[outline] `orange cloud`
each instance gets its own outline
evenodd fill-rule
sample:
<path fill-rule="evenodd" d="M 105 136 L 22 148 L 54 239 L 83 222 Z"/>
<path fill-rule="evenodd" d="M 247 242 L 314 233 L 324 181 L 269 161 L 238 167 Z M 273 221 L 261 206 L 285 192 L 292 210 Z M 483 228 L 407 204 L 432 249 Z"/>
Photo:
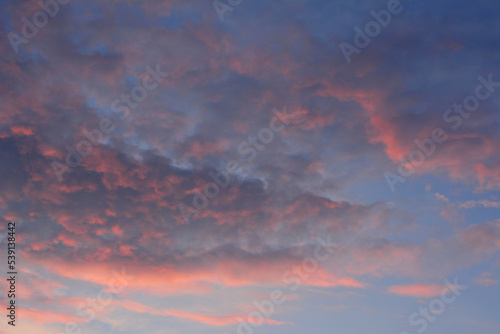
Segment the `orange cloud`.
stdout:
<path fill-rule="evenodd" d="M 24 318 L 37 324 L 62 323 L 83 323 L 87 321 L 87 319 L 77 317 L 72 314 L 68 313 L 59 313 L 48 310 L 33 309 L 27 308 L 19 308 L 18 313 Z"/>
<path fill-rule="evenodd" d="M 424 298 L 432 298 L 441 295 L 443 289 L 447 289 L 447 287 L 443 285 L 435 284 L 413 284 L 409 285 L 390 286 L 387 290 L 389 293 L 407 297 Z"/>
<path fill-rule="evenodd" d="M 248 315 L 241 314 L 237 315 L 221 316 L 214 316 L 202 315 L 174 309 L 158 309 L 130 300 L 118 300 L 114 302 L 116 305 L 138 313 L 147 313 L 162 316 L 168 316 L 202 323 L 214 326 L 226 326 L 239 323 L 242 319 L 246 319 Z M 264 324 L 277 325 L 282 325 L 286 323 L 269 319 L 264 319 Z"/>

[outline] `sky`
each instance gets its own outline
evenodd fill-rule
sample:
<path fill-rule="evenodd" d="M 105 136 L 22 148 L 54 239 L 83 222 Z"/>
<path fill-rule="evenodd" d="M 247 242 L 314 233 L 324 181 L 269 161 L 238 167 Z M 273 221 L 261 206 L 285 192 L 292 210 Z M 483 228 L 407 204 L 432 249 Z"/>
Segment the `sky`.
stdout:
<path fill-rule="evenodd" d="M 0 5 L 0 208 L 1 314 L 0 333 L 60 334 L 64 333 L 93 334 L 252 334 L 362 334 L 490 334 L 500 332 L 500 134 L 500 2 L 493 0 L 329 0 L 215 0 L 3 0 Z M 16 263 L 15 298 L 8 297 L 8 222 L 16 222 L 15 249 Z M 15 327 L 7 322 L 10 302 L 15 300 Z"/>

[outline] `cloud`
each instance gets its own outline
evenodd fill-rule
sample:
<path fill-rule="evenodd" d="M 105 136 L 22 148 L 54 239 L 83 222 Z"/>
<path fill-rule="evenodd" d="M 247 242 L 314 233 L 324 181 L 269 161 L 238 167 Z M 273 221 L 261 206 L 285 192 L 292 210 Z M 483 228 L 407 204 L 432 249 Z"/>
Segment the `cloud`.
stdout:
<path fill-rule="evenodd" d="M 487 200 L 481 200 L 477 201 L 471 200 L 473 201 L 468 201 L 461 204 L 460 203 L 460 207 L 467 209 L 475 208 L 476 207 L 495 208 L 500 208 L 500 202 L 498 202 Z"/>
<path fill-rule="evenodd" d="M 406 285 L 392 286 L 386 289 L 389 293 L 397 295 L 406 297 L 423 298 L 431 298 L 435 297 L 440 296 L 442 292 L 448 289 L 445 285 L 435 284 L 409 284 L 411 285 Z"/>
<path fill-rule="evenodd" d="M 493 278 L 493 274 L 488 272 L 484 272 L 479 276 L 474 279 L 474 282 L 478 284 L 479 285 L 486 287 L 490 287 L 498 285 L 500 283 L 500 279 L 497 279 Z"/>
<path fill-rule="evenodd" d="M 82 321 L 76 316 L 78 304 L 97 290 L 106 289 L 116 272 L 123 268 L 134 277 L 111 305 L 115 313 L 136 312 L 199 327 L 167 327 L 180 333 L 236 324 L 243 305 L 252 305 L 251 298 L 266 289 L 288 287 L 282 277 L 314 253 L 318 236 L 331 236 L 338 245 L 330 259 L 301 282 L 303 286 L 323 293 L 378 290 L 388 277 L 395 280 L 389 294 L 427 299 L 440 292 L 441 284 L 407 284 L 401 282 L 435 282 L 452 273 L 489 261 L 500 252 L 499 222 L 488 215 L 499 206 L 495 192 L 500 188 L 498 117 L 496 92 L 455 130 L 442 118 L 445 111 L 475 91 L 478 75 L 486 75 L 497 69 L 498 30 L 483 28 L 497 22 L 498 3 L 413 2 L 404 19 L 398 18 L 348 67 L 335 45 L 352 34 L 353 25 L 362 23 L 373 6 L 371 1 L 306 1 L 246 2 L 221 23 L 210 1 L 150 0 L 72 1 L 16 54 L 7 40 L 7 31 L 22 32 L 23 16 L 30 18 L 41 8 L 37 0 L 21 1 L 6 0 L 2 5 L 0 95 L 0 169 L 2 221 L 19 221 L 17 244 L 25 271 L 19 286 L 27 322 L 49 331 L 67 321 Z M 409 188 L 394 196 L 381 186 L 384 171 L 397 169 L 401 157 L 409 155 L 437 126 L 445 129 L 448 137 L 406 182 Z M 238 145 L 245 141 L 256 150 L 255 158 L 230 175 L 230 182 L 205 208 L 197 209 L 187 225 L 178 205 L 194 206 L 195 195 L 215 180 L 211 175 L 224 172 L 228 161 L 245 159 Z M 52 167 L 53 161 L 65 164 L 69 153 L 91 140 L 83 132 L 98 129 L 102 119 L 109 119 L 116 128 L 59 181 Z M 138 105 L 128 105 L 125 99 L 156 63 L 171 74 Z M 259 132 L 270 125 L 274 108 L 284 108 L 298 116 L 264 148 L 257 145 Z M 103 313 L 89 331 L 114 330 L 119 326 L 114 313 Z M 477 284 L 492 285 L 497 280 L 487 272 L 476 278 Z M 290 314 L 283 312 L 266 324 L 286 324 Z M 112 105 L 117 100 L 130 111 L 125 119 Z M 432 189 L 439 204 L 419 192 Z M 482 210 L 476 217 L 466 216 L 464 209 Z M 140 332 L 155 333 L 154 323 Z M 169 299 L 150 303 L 157 296 Z M 300 300 L 308 292 L 296 292 Z M 470 191 L 485 195 L 477 199 Z M 343 304 L 329 310 L 344 310 Z M 8 241 L 0 235 L 1 246 Z"/>

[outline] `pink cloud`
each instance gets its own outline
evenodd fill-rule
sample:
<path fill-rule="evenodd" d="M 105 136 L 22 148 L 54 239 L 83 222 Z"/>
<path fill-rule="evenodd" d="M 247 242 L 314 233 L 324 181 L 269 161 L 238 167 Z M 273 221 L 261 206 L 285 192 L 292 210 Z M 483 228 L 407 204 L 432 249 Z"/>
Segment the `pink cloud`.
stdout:
<path fill-rule="evenodd" d="M 409 297 L 422 298 L 432 298 L 440 295 L 447 288 L 445 285 L 435 284 L 412 284 L 408 285 L 391 286 L 387 290 L 389 293 L 401 296 Z"/>
<path fill-rule="evenodd" d="M 485 272 L 481 274 L 481 275 L 474 279 L 474 282 L 481 286 L 488 287 L 496 286 L 496 285 L 500 284 L 500 279 L 496 279 L 494 278 L 492 273 L 486 272 Z"/>
<path fill-rule="evenodd" d="M 249 316 L 244 314 L 239 314 L 224 316 L 217 316 L 203 315 L 175 309 L 161 309 L 155 308 L 130 300 L 118 300 L 114 302 L 116 305 L 138 313 L 147 313 L 162 316 L 168 316 L 206 324 L 214 326 L 225 326 L 237 324 L 243 319 L 245 319 Z M 274 325 L 282 325 L 287 323 L 265 318 L 264 321 L 265 324 Z"/>

